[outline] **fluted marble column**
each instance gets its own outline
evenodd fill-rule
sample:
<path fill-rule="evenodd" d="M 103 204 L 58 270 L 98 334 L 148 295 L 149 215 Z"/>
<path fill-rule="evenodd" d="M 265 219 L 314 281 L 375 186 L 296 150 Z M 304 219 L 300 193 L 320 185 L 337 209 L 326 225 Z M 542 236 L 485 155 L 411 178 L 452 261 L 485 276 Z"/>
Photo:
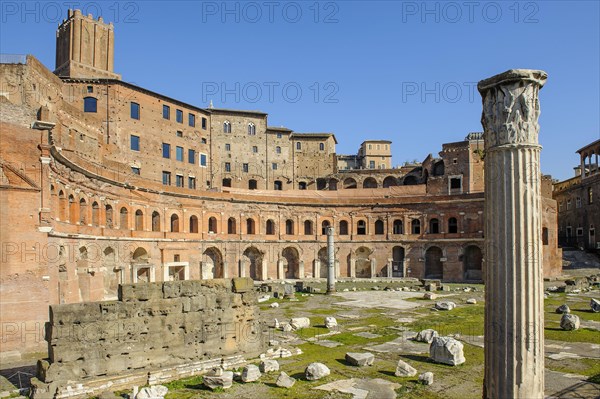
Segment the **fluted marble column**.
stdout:
<path fill-rule="evenodd" d="M 541 148 L 538 143 L 538 119 L 540 112 L 538 94 L 547 77 L 546 72 L 534 70 L 511 70 L 482 81 L 477 85 L 483 100 L 482 124 L 484 129 L 485 157 L 485 291 L 485 363 L 484 398 L 544 398 L 543 280 L 541 245 L 541 213 L 539 157 Z"/>

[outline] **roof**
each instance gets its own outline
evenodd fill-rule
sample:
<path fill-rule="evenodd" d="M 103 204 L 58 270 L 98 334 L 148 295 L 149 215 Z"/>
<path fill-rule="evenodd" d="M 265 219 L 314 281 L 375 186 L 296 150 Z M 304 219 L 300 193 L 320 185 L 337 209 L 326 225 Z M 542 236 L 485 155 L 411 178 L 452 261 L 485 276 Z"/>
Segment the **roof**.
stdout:
<path fill-rule="evenodd" d="M 599 144 L 600 144 L 600 139 L 599 139 L 583 147 L 576 151 L 576 153 L 580 153 L 589 147 Z"/>
<path fill-rule="evenodd" d="M 385 140 L 366 140 L 361 144 L 368 143 L 386 143 L 391 144 L 392 142 L 393 141 Z"/>
<path fill-rule="evenodd" d="M 279 127 L 271 126 L 267 126 L 267 130 L 276 131 L 289 132 L 293 132 L 293 130 L 288 128 L 282 127 L 284 126 Z"/>
<path fill-rule="evenodd" d="M 266 113 L 258 110 L 241 110 L 222 108 L 207 108 L 209 109 L 205 109 L 209 112 L 218 112 L 235 113 L 239 113 L 252 114 L 265 116 L 269 114 Z"/>
<path fill-rule="evenodd" d="M 334 134 L 332 133 L 294 133 L 293 132 L 292 137 L 304 138 L 309 139 L 320 139 L 332 137 L 334 140 L 335 144 L 339 144 Z"/>

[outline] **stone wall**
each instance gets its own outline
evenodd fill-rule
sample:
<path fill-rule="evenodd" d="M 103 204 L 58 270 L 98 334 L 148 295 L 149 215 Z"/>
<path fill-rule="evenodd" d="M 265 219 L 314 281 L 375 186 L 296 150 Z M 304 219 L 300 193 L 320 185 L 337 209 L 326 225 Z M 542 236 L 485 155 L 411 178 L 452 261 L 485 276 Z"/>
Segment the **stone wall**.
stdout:
<path fill-rule="evenodd" d="M 148 372 L 241 354 L 251 357 L 257 356 L 263 348 L 263 337 L 258 318 L 258 308 L 252 280 L 244 278 L 195 281 L 184 281 L 123 285 L 119 286 L 119 299 L 115 301 L 93 302 L 50 306 L 50 319 L 46 329 L 46 338 L 48 342 L 48 359 L 38 362 L 38 381 L 34 381 L 36 397 L 47 397 L 56 393 L 56 397 L 60 397 L 67 386 L 93 386 L 96 379 L 106 380 L 111 378 L 120 379 L 130 373 Z M 93 394 L 87 389 L 86 395 Z"/>

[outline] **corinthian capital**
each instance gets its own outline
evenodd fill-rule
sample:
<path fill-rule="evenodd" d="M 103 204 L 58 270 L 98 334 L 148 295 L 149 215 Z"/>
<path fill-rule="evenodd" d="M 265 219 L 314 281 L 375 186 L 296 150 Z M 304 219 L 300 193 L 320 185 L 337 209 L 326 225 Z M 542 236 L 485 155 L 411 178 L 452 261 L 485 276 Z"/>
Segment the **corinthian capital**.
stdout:
<path fill-rule="evenodd" d="M 540 112 L 538 95 L 547 78 L 547 74 L 540 70 L 513 69 L 478 82 L 478 89 L 482 97 L 483 106 L 482 121 L 484 132 L 485 148 L 490 149 L 496 146 L 516 144 L 537 145 L 539 129 L 538 120 Z"/>

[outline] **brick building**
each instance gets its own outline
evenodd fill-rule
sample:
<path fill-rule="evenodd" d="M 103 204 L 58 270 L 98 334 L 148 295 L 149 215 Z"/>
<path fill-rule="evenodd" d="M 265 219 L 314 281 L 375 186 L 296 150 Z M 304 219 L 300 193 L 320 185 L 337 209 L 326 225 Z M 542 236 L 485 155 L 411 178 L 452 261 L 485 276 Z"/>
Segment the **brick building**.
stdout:
<path fill-rule="evenodd" d="M 600 226 L 600 201 L 597 197 L 600 192 L 600 172 L 598 164 L 598 158 L 600 151 L 600 140 L 596 140 L 577 151 L 580 157 L 580 165 L 576 167 L 574 177 L 554 184 L 553 197 L 558 205 L 558 235 L 559 245 L 567 247 L 575 247 L 591 251 L 600 251 L 600 238 L 596 236 L 595 226 Z"/>
<path fill-rule="evenodd" d="M 43 330 L 49 304 L 114 299 L 119 283 L 244 276 L 258 280 L 326 277 L 326 227 L 335 226 L 336 274 L 340 278 L 403 277 L 434 278 L 449 281 L 481 281 L 484 268 L 483 237 L 483 184 L 484 160 L 482 135 L 476 132 L 455 143 L 443 144 L 438 157 L 428 155 L 420 164 L 391 168 L 391 141 L 366 140 L 356 155 L 337 155 L 333 133 L 305 133 L 268 125 L 268 115 L 262 112 L 197 107 L 123 81 L 113 70 L 113 27 L 72 11 L 58 29 L 56 70 L 54 74 L 32 56 L 3 57 L 0 67 L 0 137 L 1 159 L 0 189 L 2 253 L 0 268 L 3 357 L 44 349 Z M 551 197 L 551 181 L 544 178 L 544 270 L 546 276 L 560 274 L 561 263 L 556 234 L 556 203 Z"/>

